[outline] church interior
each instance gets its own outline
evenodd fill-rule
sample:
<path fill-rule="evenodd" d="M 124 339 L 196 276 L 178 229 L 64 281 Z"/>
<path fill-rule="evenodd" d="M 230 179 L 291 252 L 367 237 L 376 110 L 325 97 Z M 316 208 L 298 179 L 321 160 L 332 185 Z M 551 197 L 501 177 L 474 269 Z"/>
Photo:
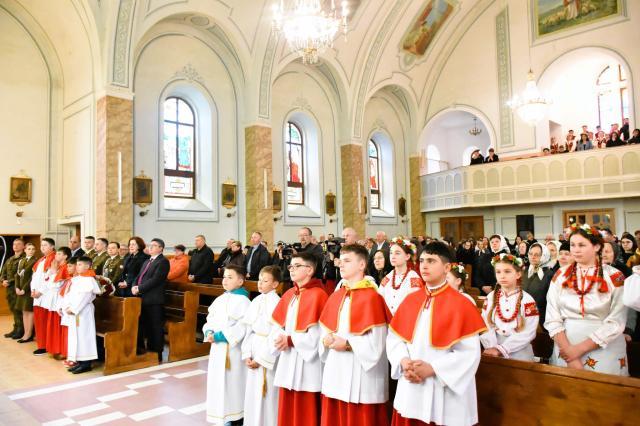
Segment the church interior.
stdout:
<path fill-rule="evenodd" d="M 0 332 L 0 379 L 0 425 L 242 424 L 242 417 L 211 417 L 208 394 L 217 336 L 205 330 L 215 302 L 229 294 L 226 271 L 238 264 L 251 299 L 263 293 L 262 273 L 256 269 L 259 247 L 268 258 L 262 265 L 279 264 L 285 274 L 275 291 L 283 298 L 295 285 L 293 262 L 307 246 L 319 246 L 315 274 L 325 287 L 339 292 L 341 248 L 355 243 L 367 248 L 366 275 L 393 273 L 405 271 L 393 261 L 393 247 L 403 246 L 420 279 L 423 248 L 438 243 L 448 246 L 480 314 L 501 297 L 495 275 L 502 251 L 523 260 L 522 283 L 536 277 L 540 257 L 540 281 L 552 288 L 581 259 L 574 252 L 574 234 L 597 247 L 595 270 L 599 285 L 578 291 L 584 319 L 587 298 L 611 296 L 608 322 L 616 324 L 623 353 L 615 372 L 600 372 L 593 357 L 574 370 L 550 327 L 552 296 L 544 290 L 538 329 L 527 342 L 533 353 L 529 363 L 502 353 L 483 353 L 476 366 L 477 419 L 450 424 L 637 424 L 637 397 L 640 393 L 640 331 L 633 306 L 626 303 L 629 286 L 640 287 L 640 116 L 640 48 L 640 0 L 0 0 L 0 158 L 6 159 L 0 175 L 0 262 Z M 123 286 L 90 263 L 101 292 L 89 304 L 98 356 L 83 374 L 70 374 L 66 367 L 88 363 L 45 350 L 36 339 L 43 315 L 63 315 L 54 307 L 45 308 L 18 288 L 27 268 L 17 255 L 34 256 L 33 279 L 48 287 L 46 246 L 52 239 L 53 282 L 75 282 L 72 273 L 61 279 L 58 253 L 77 260 L 76 274 L 89 251 L 106 252 L 124 271 L 128 257 L 146 256 Z M 146 271 L 158 255 L 171 260 L 189 256 L 181 279 L 163 279 L 160 305 L 142 291 Z M 163 321 L 159 353 L 139 351 L 142 329 L 150 348 L 152 314 Z M 361 423 L 375 425 L 443 424 L 440 419 L 402 424 L 388 395 L 389 423 Z M 203 281 L 191 268 L 205 248 L 211 273 Z M 615 345 L 607 340 L 586 339 L 602 351 Z M 385 269 L 373 263 L 377 251 L 384 254 Z M 262 421 L 243 424 L 271 425 L 267 411 Z M 561 263 L 563 249 L 576 263 Z M 280 425 L 315 425 L 293 419 Z M 65 299 L 64 285 L 50 291 Z M 323 424 L 360 425 L 348 420 Z M 482 281 L 487 266 L 493 282 Z M 563 367 L 553 363 L 554 357 L 567 360 Z"/>

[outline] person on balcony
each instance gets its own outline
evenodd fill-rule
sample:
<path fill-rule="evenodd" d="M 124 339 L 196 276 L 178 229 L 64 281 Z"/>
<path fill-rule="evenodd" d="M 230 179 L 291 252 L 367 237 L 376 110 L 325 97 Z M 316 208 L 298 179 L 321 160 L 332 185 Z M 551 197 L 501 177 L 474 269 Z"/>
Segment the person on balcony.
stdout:
<path fill-rule="evenodd" d="M 495 150 L 492 148 L 491 147 L 488 151 L 488 156 L 484 159 L 484 163 L 498 162 L 499 160 L 499 158 L 497 154 L 495 154 Z"/>
<path fill-rule="evenodd" d="M 577 143 L 576 147 L 576 151 L 580 151 L 589 150 L 593 149 L 593 145 L 591 141 L 589 138 L 587 133 L 581 133 L 581 138 Z"/>
<path fill-rule="evenodd" d="M 480 154 L 480 150 L 479 149 L 475 149 L 471 154 L 470 163 L 470 165 L 481 164 L 483 164 L 484 160 L 484 157 Z"/>

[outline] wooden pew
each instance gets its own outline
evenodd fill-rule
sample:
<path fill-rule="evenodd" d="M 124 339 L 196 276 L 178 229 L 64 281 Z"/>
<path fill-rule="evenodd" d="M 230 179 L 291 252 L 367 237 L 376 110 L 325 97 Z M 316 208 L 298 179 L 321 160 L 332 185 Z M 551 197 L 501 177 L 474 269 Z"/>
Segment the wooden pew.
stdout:
<path fill-rule="evenodd" d="M 581 370 L 575 370 L 540 364 L 483 356 L 476 377 L 479 419 L 481 425 L 510 425 L 517 422 L 519 426 L 538 425 L 625 425 L 637 424 L 638 396 L 640 392 L 640 380 L 634 378 L 622 377 Z"/>
<path fill-rule="evenodd" d="M 105 356 L 104 367 L 104 374 L 107 375 L 158 365 L 157 353 L 149 353 L 142 355 L 136 355 L 138 327 L 138 321 L 141 310 L 141 298 L 127 298 L 111 297 L 99 297 L 94 300 L 96 327 L 96 334 L 104 339 Z"/>

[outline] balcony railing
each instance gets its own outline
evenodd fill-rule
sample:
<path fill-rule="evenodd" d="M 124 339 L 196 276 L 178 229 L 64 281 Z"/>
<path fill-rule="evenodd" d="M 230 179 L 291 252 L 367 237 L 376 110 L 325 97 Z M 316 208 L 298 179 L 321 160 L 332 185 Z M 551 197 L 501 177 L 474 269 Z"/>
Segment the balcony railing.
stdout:
<path fill-rule="evenodd" d="M 640 145 L 585 151 L 463 167 L 427 175 L 421 177 L 421 211 L 428 212 L 451 209 L 561 201 L 589 200 L 640 196 Z"/>

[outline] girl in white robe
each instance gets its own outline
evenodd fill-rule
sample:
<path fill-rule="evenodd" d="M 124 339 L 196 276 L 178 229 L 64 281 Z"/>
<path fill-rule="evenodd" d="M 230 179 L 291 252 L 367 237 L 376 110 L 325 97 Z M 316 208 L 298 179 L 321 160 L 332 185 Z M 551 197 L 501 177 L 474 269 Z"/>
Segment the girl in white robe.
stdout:
<path fill-rule="evenodd" d="M 274 379 L 277 357 L 272 352 L 268 342 L 268 337 L 273 327 L 272 314 L 280 299 L 276 291 L 280 281 L 281 273 L 277 266 L 266 266 L 260 272 L 258 284 L 258 288 L 261 294 L 252 301 L 242 321 L 247 326 L 247 333 L 242 343 L 242 358 L 247 366 L 244 408 L 244 426 L 277 426 L 278 389 L 274 388 Z"/>
<path fill-rule="evenodd" d="M 632 268 L 633 274 L 625 280 L 624 293 L 623 301 L 626 306 L 637 311 L 640 311 L 640 266 L 635 266 Z"/>
<path fill-rule="evenodd" d="M 626 344 L 623 334 L 627 318 L 627 307 L 623 305 L 624 275 L 609 265 L 603 265 L 598 257 L 604 242 L 598 231 L 585 224 L 574 228 L 570 236 L 571 252 L 576 262 L 558 270 L 552 281 L 547 296 L 547 313 L 544 326 L 555 343 L 550 363 L 554 365 L 618 375 L 628 376 Z"/>
<path fill-rule="evenodd" d="M 413 243 L 398 237 L 391 241 L 389 256 L 391 265 L 395 268 L 381 281 L 378 291 L 383 297 L 391 313 L 394 314 L 406 296 L 417 289 L 422 288 L 423 284 L 422 280 L 417 272 L 411 268 L 409 262 L 412 255 L 416 254 L 417 249 Z"/>
<path fill-rule="evenodd" d="M 211 342 L 211 346 L 208 364 L 206 409 L 207 421 L 217 425 L 222 425 L 242 419 L 244 415 L 244 402 L 246 375 L 247 369 L 242 360 L 241 351 L 241 345 L 246 333 L 247 325 L 241 321 L 250 305 L 248 293 L 242 286 L 244 279 L 244 271 L 240 267 L 233 265 L 228 265 L 225 270 L 222 284 L 226 291 L 223 295 L 217 297 L 209 307 L 207 320 L 203 327 L 205 340 Z"/>
<path fill-rule="evenodd" d="M 481 343 L 485 349 L 484 354 L 492 356 L 497 356 L 524 361 L 534 361 L 534 355 L 531 343 L 535 338 L 539 321 L 539 314 L 533 297 L 521 289 L 518 284 L 521 274 L 522 260 L 512 255 L 500 254 L 500 260 L 492 261 L 496 272 L 497 283 L 496 288 L 488 295 L 482 310 L 482 316 L 487 326 L 488 330 L 480 336 Z"/>
<path fill-rule="evenodd" d="M 474 298 L 469 294 L 465 292 L 464 284 L 467 279 L 467 273 L 462 264 L 458 263 L 453 263 L 450 270 L 447 274 L 447 283 L 453 288 L 462 294 L 466 298 L 476 307 L 476 302 Z"/>

